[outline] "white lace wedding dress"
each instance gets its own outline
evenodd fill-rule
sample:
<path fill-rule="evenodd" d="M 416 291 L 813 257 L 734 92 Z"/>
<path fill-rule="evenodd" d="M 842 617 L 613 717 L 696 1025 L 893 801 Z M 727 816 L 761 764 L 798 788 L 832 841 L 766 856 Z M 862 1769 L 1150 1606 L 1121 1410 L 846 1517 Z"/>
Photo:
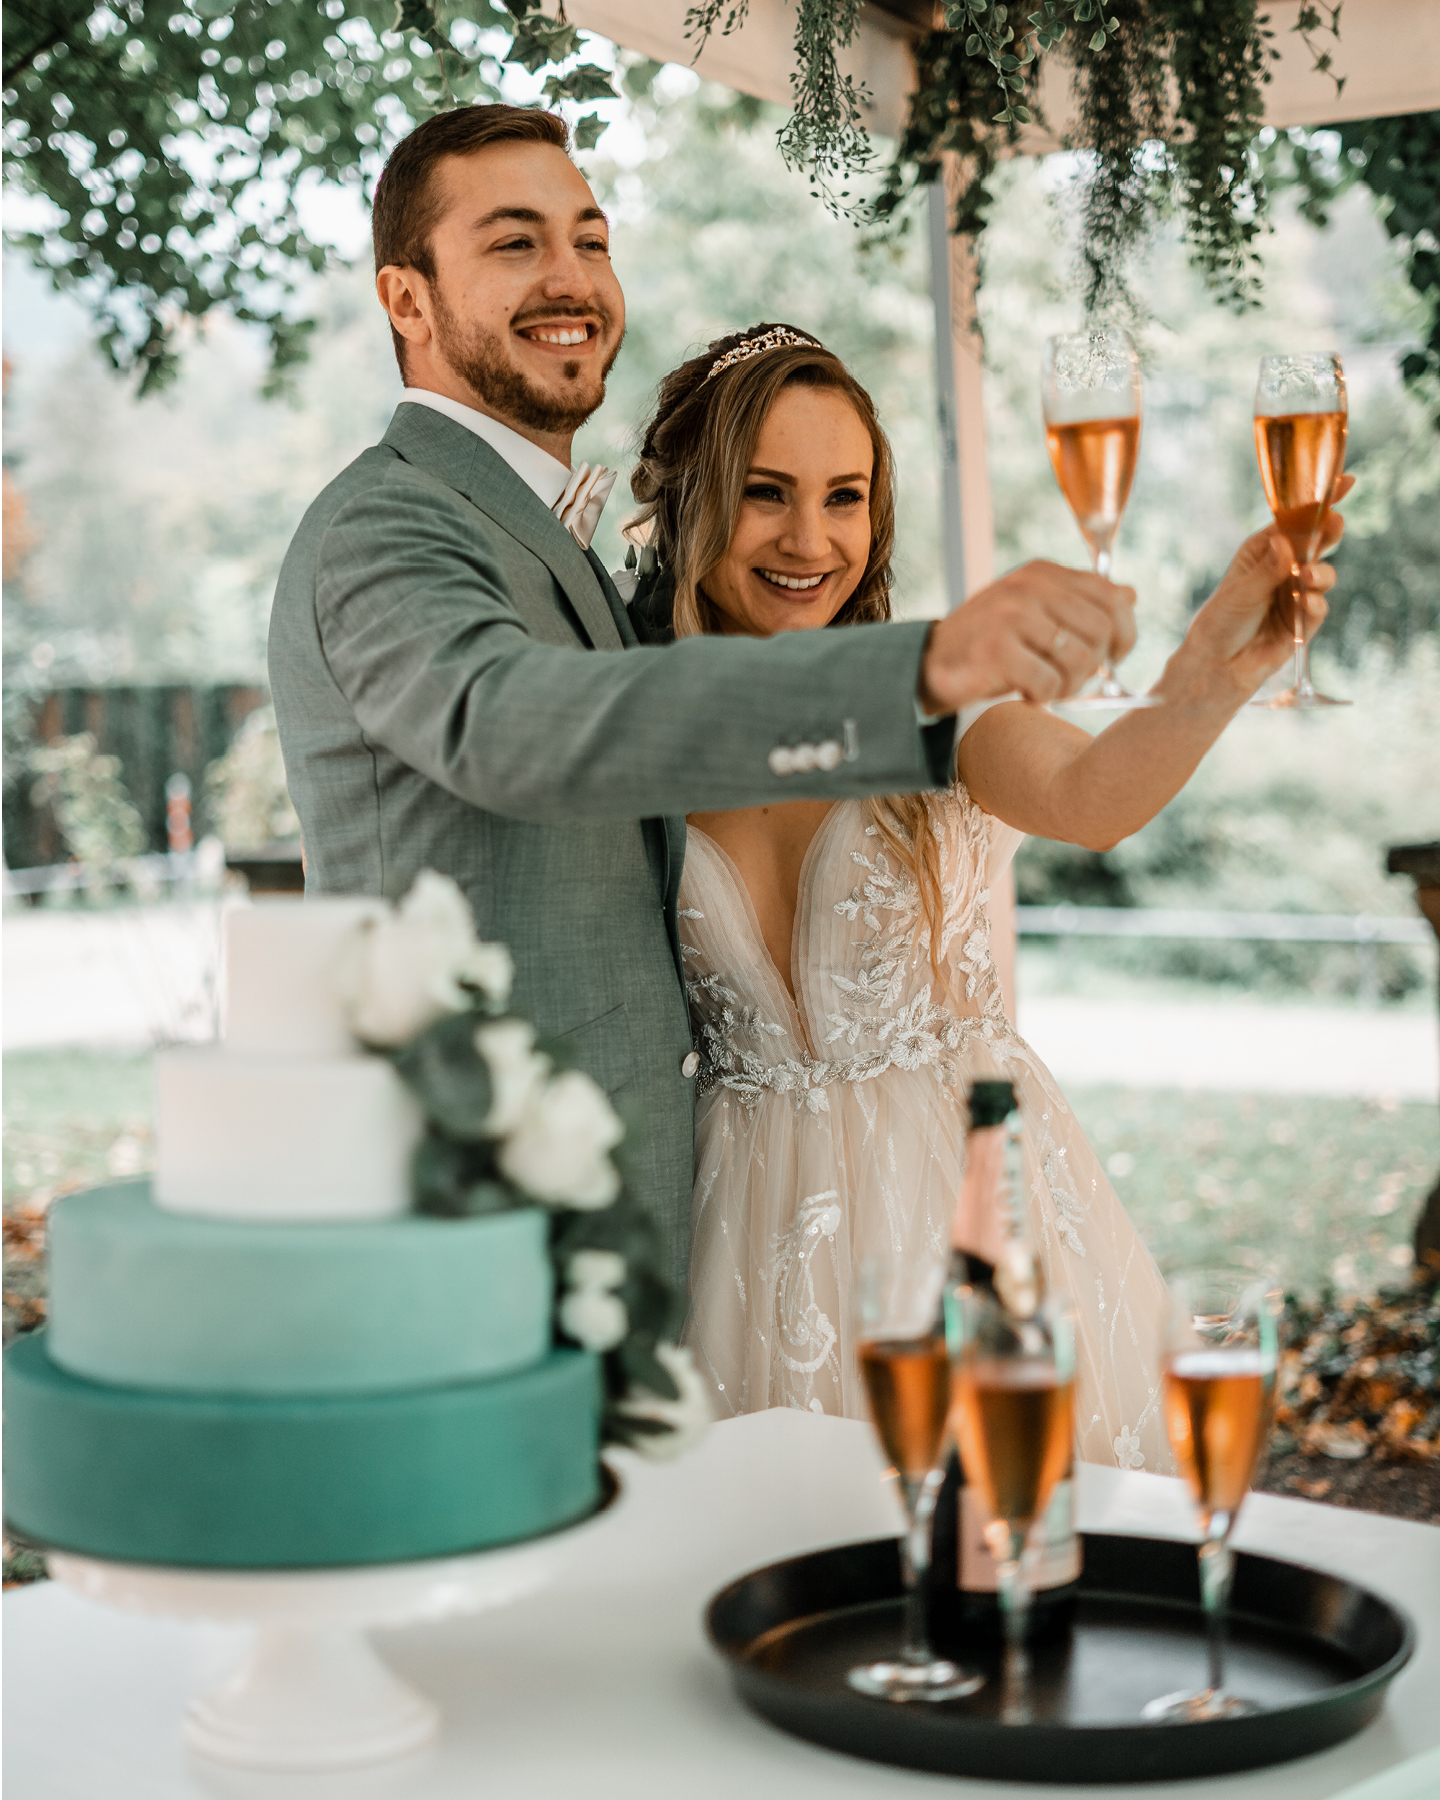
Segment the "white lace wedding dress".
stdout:
<path fill-rule="evenodd" d="M 1021 835 L 983 813 L 962 789 L 928 801 L 944 860 L 943 966 L 950 991 L 937 992 L 915 884 L 887 853 L 863 801 L 839 802 L 826 817 L 803 862 L 793 948 L 794 1002 L 764 945 L 754 910 L 735 865 L 705 833 L 690 829 L 680 907 L 691 1011 L 701 1056 L 687 1342 L 712 1387 L 718 1417 L 783 1405 L 855 1417 L 868 1416 L 854 1354 L 851 1276 L 867 1253 L 943 1250 L 962 1165 L 968 1082 L 995 1074 L 1015 1081 L 1026 1132 L 1029 1219 L 1050 1280 L 1061 1279 L 1075 1299 L 1079 1353 L 1077 1440 L 1082 1459 L 1167 1472 L 1173 1467 L 1161 1416 L 1157 1345 L 1166 1301 L 1162 1281 L 1049 1072 L 1007 1021 L 989 942 L 988 887 L 1013 856 Z"/>

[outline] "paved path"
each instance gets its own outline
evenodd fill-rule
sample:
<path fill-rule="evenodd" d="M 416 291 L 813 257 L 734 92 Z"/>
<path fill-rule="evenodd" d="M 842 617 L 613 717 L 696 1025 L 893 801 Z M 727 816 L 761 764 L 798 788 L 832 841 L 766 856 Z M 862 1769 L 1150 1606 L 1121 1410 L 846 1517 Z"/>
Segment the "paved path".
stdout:
<path fill-rule="evenodd" d="M 1440 1090 L 1440 1037 L 1433 1012 L 1414 1010 L 1362 1010 L 1239 1001 L 1196 1003 L 1037 996 L 1021 996 L 1020 1026 L 1065 1086 L 1094 1084 L 1434 1100 Z M 16 910 L 4 919 L 3 1046 L 8 1050 L 84 1045 L 125 1050 L 214 1035 L 219 908 L 212 902 L 99 912 Z"/>
<path fill-rule="evenodd" d="M 1027 999 L 1021 991 L 1018 1025 L 1064 1087 L 1099 1085 L 1429 1100 L 1440 1096 L 1440 1031 L 1433 1011 L 1372 1010 L 1242 1001 L 1180 1003 L 1041 996 Z"/>
<path fill-rule="evenodd" d="M 6 912 L 3 928 L 3 1046 L 6 1051 L 75 1046 L 131 1050 L 179 1040 L 203 1040 L 215 1036 L 220 907 L 212 902 L 90 912 L 24 908 Z"/>

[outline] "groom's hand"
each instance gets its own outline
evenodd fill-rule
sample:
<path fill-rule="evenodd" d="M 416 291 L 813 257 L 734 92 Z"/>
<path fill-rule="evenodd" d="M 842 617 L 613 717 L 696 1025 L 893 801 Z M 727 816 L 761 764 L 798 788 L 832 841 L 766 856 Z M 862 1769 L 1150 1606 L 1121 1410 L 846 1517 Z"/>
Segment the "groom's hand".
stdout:
<path fill-rule="evenodd" d="M 1043 703 L 1073 694 L 1094 674 L 1107 653 L 1117 662 L 1133 647 L 1135 591 L 1093 574 L 1038 560 L 1025 565 L 980 591 L 931 629 L 922 663 L 917 696 L 926 713 L 939 714 L 957 711 L 966 704 L 1017 692 L 1027 701 Z"/>

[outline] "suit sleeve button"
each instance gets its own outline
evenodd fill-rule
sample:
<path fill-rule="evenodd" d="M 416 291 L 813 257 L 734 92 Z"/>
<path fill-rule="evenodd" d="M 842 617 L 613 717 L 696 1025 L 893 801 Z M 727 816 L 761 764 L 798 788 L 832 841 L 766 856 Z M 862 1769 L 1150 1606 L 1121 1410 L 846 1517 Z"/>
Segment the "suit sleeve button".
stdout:
<path fill-rule="evenodd" d="M 818 745 L 815 752 L 815 765 L 825 772 L 832 772 L 839 767 L 843 759 L 843 752 L 840 744 L 837 740 L 829 739 Z"/>
<path fill-rule="evenodd" d="M 684 1058 L 680 1066 L 682 1075 L 686 1080 L 694 1077 L 698 1071 L 700 1058 L 697 1053 L 692 1050 Z"/>
<path fill-rule="evenodd" d="M 769 753 L 767 760 L 770 770 L 777 776 L 787 776 L 793 773 L 795 769 L 794 752 L 787 746 L 778 746 Z"/>

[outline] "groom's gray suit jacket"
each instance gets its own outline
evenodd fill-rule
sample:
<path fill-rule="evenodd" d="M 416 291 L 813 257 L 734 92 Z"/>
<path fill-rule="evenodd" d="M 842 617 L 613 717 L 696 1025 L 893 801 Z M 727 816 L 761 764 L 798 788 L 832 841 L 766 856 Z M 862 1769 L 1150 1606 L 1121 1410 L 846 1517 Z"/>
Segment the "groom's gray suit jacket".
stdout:
<path fill-rule="evenodd" d="M 916 790 L 949 780 L 952 723 L 921 730 L 912 707 L 926 630 L 924 622 L 639 647 L 624 606 L 595 555 L 582 551 L 526 483 L 482 439 L 429 408 L 401 403 L 382 442 L 356 459 L 309 508 L 283 564 L 270 628 L 269 669 L 287 774 L 306 845 L 308 893 L 400 895 L 424 867 L 451 875 L 468 895 L 482 936 L 509 944 L 517 971 L 513 1005 L 545 1034 L 566 1036 L 577 1058 L 637 1123 L 627 1155 L 633 1190 L 659 1224 L 671 1277 L 683 1283 L 691 1200 L 695 1083 L 681 1071 L 691 1047 L 677 913 L 687 811 Z M 777 746 L 846 740 L 855 756 L 834 769 L 775 774 L 767 758 Z"/>

